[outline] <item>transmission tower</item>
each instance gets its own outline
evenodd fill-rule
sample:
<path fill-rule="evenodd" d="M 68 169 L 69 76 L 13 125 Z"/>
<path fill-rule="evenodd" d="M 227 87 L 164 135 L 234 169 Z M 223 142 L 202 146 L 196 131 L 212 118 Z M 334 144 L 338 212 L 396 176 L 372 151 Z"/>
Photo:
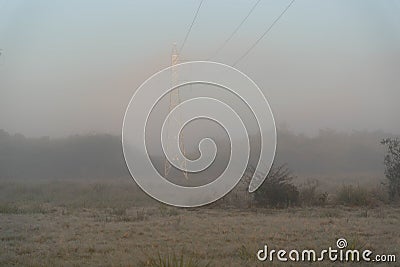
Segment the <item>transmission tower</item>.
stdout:
<path fill-rule="evenodd" d="M 170 142 L 178 142 L 183 155 L 185 159 L 181 160 L 176 156 L 172 159 L 176 164 L 176 165 L 181 167 L 183 173 L 186 179 L 188 178 L 188 174 L 186 170 L 186 157 L 183 132 L 179 132 L 179 136 L 171 136 L 168 132 L 168 124 L 166 128 L 167 130 L 166 134 L 167 136 L 167 144 L 164 144 L 168 151 L 168 147 L 173 143 Z M 177 86 L 178 82 L 178 74 L 176 66 L 180 61 L 176 43 L 174 42 L 171 57 L 171 87 Z M 181 103 L 180 89 L 179 88 L 172 90 L 169 94 L 169 106 L 168 113 L 170 113 L 175 107 Z M 166 178 L 170 172 L 172 166 L 168 159 L 165 159 L 164 168 L 164 174 Z M 175 114 L 171 123 L 177 124 L 174 126 L 179 126 L 182 120 L 181 114 Z"/>

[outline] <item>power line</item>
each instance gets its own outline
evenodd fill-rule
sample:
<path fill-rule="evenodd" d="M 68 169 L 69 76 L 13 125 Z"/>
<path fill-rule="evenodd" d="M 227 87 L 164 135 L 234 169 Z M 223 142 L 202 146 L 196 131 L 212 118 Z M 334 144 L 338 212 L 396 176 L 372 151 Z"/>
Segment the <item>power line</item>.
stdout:
<path fill-rule="evenodd" d="M 252 7 L 245 17 L 244 18 L 231 34 L 224 42 L 215 52 L 213 56 L 208 59 L 210 59 L 216 56 L 226 45 L 233 37 L 238 31 L 252 13 L 257 6 L 260 2 L 262 0 L 258 0 Z"/>
<path fill-rule="evenodd" d="M 234 66 L 250 53 L 259 42 L 267 35 L 274 26 L 282 17 L 292 5 L 295 1 L 296 0 L 292 0 L 281 13 L 272 23 L 261 36 L 257 39 L 253 45 L 249 47 L 249 48 L 242 56 L 237 59 L 233 65 Z"/>
<path fill-rule="evenodd" d="M 195 15 L 189 28 L 187 32 L 183 42 L 180 48 L 179 53 L 180 54 L 182 52 L 186 42 L 188 38 L 194 24 L 198 15 L 200 9 L 204 0 L 201 0 L 199 5 L 196 11 Z"/>

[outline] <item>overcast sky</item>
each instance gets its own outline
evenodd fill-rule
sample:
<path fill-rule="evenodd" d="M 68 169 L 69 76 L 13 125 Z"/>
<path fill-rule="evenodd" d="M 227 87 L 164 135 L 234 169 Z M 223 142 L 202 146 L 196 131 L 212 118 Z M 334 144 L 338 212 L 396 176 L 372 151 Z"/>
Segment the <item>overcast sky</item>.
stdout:
<path fill-rule="evenodd" d="M 38 1 L 0 1 L 0 48 L 4 49 L 0 61 L 0 128 L 13 133 L 19 132 L 28 136 L 64 136 L 72 134 L 100 133 L 120 134 L 124 112 L 131 96 L 137 87 L 152 74 L 169 65 L 173 42 L 181 45 L 199 1 Z M 247 57 L 236 66 L 256 82 L 268 98 L 278 126 L 283 125 L 296 132 L 315 134 L 319 129 L 332 128 L 341 131 L 364 130 L 380 130 L 400 134 L 400 0 L 373 1 L 361 0 L 322 1 L 297 0 L 272 30 Z M 181 56 L 186 59 L 204 60 L 209 58 L 241 21 L 255 1 L 205 0 Z M 213 60 L 228 64 L 234 63 L 262 33 L 287 5 L 289 1 L 262 0 L 248 20 L 223 50 Z"/>

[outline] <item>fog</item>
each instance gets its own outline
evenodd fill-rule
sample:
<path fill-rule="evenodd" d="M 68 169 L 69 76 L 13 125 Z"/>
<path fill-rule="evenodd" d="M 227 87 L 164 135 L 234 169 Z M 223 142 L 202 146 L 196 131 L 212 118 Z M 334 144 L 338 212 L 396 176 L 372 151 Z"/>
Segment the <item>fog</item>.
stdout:
<path fill-rule="evenodd" d="M 121 147 L 121 140 L 120 136 L 106 135 L 73 136 L 66 138 L 27 138 L 20 134 L 12 135 L 2 130 L 0 134 L 0 177 L 2 181 L 21 180 L 29 181 L 60 180 L 87 181 L 106 180 L 110 181 L 123 179 L 130 180 L 130 176 L 125 164 Z M 383 160 L 385 149 L 380 143 L 381 138 L 391 137 L 389 133 L 379 132 L 362 132 L 342 133 L 331 130 L 324 130 L 314 137 L 296 134 L 285 129 L 278 129 L 279 137 L 275 161 L 276 165 L 286 164 L 297 178 L 294 182 L 301 183 L 310 179 L 317 179 L 325 186 L 337 186 L 341 184 L 361 184 L 376 185 L 381 183 L 384 179 L 384 169 Z M 173 176 L 172 180 L 176 183 L 189 186 L 204 184 L 216 178 L 226 166 L 226 158 L 219 156 L 215 163 L 201 176 L 190 175 L 188 180 L 173 173 L 169 177 Z M 162 175 L 164 158 L 159 155 L 152 155 L 151 159 Z M 222 148 L 219 155 L 226 155 L 226 148 Z M 249 163 L 249 167 L 254 165 L 254 161 Z"/>
<path fill-rule="evenodd" d="M 151 75 L 170 64 L 171 49 L 174 42 L 181 43 L 197 3 L 193 1 L 159 1 L 156 9 L 150 1 L 114 2 L 69 1 L 65 2 L 41 1 L 4 1 L 0 8 L 0 47 L 3 51 L 0 60 L 0 127 L 13 134 L 20 133 L 28 137 L 65 137 L 76 134 L 121 134 L 123 116 L 130 98 L 138 86 Z M 382 131 L 395 134 L 400 134 L 399 114 L 400 82 L 400 27 L 399 4 L 395 1 L 360 1 L 297 1 L 268 36 L 236 67 L 251 77 L 259 86 L 269 101 L 278 126 L 287 127 L 295 133 L 316 136 L 319 130 L 329 128 L 348 133 L 355 131 Z M 181 56 L 182 59 L 208 59 L 224 40 L 249 7 L 248 2 L 210 1 L 204 4 Z M 254 41 L 284 7 L 285 3 L 264 1 L 256 10 L 231 42 L 213 60 L 231 65 Z"/>
<path fill-rule="evenodd" d="M 117 266 L 251 266 L 262 264 L 260 256 L 270 254 L 266 262 L 281 261 L 281 249 L 291 247 L 289 260 L 306 263 L 318 257 L 318 266 L 331 266 L 334 261 L 323 252 L 336 246 L 336 255 L 347 256 L 343 261 L 356 261 L 357 252 L 370 255 L 370 261 L 394 263 L 400 247 L 400 230 L 399 181 L 392 172 L 397 166 L 390 156 L 390 146 L 380 144 L 383 138 L 400 138 L 400 0 L 283 0 L 279 1 L 239 0 L 133 0 L 74 0 L 62 1 L 40 0 L 0 0 L 0 266 Z M 171 66 L 174 42 L 178 50 L 180 63 L 191 61 L 209 61 L 201 64 L 184 64 L 168 69 L 163 79 L 153 79 L 150 87 L 139 87 L 152 75 Z M 184 101 L 184 107 L 169 118 L 168 112 Z M 164 90 L 175 86 L 180 89 L 169 95 Z M 221 50 L 217 50 L 233 32 L 232 37 Z M 240 24 L 254 5 L 254 9 L 244 23 Z M 189 170 L 185 174 L 173 166 Z M 190 85 L 181 85 L 188 81 L 195 81 Z M 248 76 L 235 77 L 240 72 Z"/>

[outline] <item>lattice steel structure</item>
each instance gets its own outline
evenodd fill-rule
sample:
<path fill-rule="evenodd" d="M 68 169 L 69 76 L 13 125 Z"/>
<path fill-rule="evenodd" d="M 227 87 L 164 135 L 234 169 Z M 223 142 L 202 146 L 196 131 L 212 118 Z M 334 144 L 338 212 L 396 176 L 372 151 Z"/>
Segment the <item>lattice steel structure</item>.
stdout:
<path fill-rule="evenodd" d="M 176 42 L 172 48 L 171 59 L 171 87 L 178 85 L 178 74 L 176 66 L 180 61 L 179 52 L 178 54 Z M 168 113 L 170 113 L 175 107 L 181 103 L 181 97 L 179 87 L 169 93 L 169 104 Z M 167 137 L 168 143 L 163 145 L 168 149 L 168 146 L 171 145 L 171 142 L 179 142 L 179 145 L 184 156 L 186 157 L 184 142 L 184 136 L 182 131 L 178 136 L 172 136 L 168 134 L 168 124 L 167 126 Z M 188 174 L 186 170 L 186 159 L 180 160 L 177 156 L 172 159 L 178 167 L 179 165 L 183 171 L 185 178 L 188 178 Z M 164 169 L 164 176 L 167 177 L 172 167 L 171 163 L 165 158 Z M 176 126 L 179 126 L 181 122 L 181 118 L 180 114 L 175 114 L 173 122 L 177 124 Z"/>

